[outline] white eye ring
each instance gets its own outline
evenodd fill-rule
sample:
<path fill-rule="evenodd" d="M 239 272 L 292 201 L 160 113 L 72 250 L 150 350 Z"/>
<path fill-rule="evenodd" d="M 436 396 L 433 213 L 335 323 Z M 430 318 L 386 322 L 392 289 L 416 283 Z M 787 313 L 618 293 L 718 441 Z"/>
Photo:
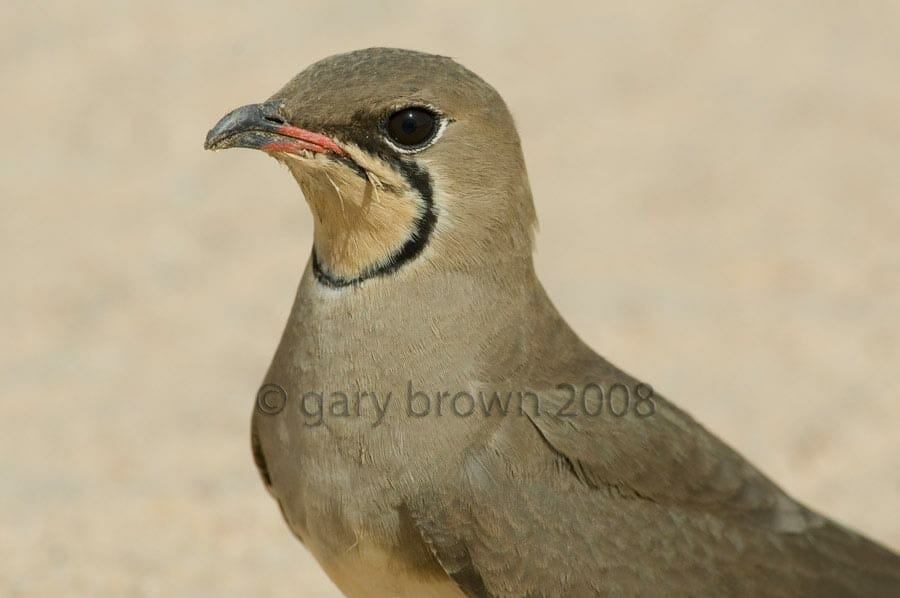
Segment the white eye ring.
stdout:
<path fill-rule="evenodd" d="M 446 129 L 449 120 L 434 108 L 428 105 L 420 104 L 405 107 L 407 108 L 417 108 L 427 110 L 433 114 L 437 122 L 437 128 L 426 143 L 411 147 L 406 147 L 399 145 L 392 140 L 385 127 L 383 137 L 390 147 L 399 153 L 407 155 L 420 152 L 430 147 L 440 139 Z M 391 112 L 391 116 L 405 109 L 400 107 L 398 110 Z"/>

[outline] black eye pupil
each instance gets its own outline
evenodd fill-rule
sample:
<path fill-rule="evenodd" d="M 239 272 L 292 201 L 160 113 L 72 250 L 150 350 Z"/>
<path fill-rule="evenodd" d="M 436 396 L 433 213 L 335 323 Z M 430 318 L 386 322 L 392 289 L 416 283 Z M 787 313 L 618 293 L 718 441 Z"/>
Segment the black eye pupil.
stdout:
<path fill-rule="evenodd" d="M 430 140 L 435 130 L 436 120 L 435 116 L 426 109 L 418 108 L 409 108 L 396 112 L 388 118 L 387 131 L 392 141 L 405 148 L 414 148 L 422 145 Z"/>

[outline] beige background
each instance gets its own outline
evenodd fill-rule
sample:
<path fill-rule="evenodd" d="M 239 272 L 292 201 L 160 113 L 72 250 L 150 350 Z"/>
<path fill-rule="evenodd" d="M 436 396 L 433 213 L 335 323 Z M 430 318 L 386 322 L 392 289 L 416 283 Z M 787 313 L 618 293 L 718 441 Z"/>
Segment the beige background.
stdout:
<path fill-rule="evenodd" d="M 293 180 L 273 161 L 250 152 L 203 153 L 205 131 L 228 109 L 265 98 L 302 67 L 331 53 L 374 45 L 402 46 L 452 55 L 496 85 L 511 106 L 520 126 L 541 222 L 537 260 L 545 283 L 563 313 L 591 345 L 692 412 L 802 500 L 900 550 L 900 4 L 891 0 L 864 2 L 514 2 L 28 2 L 7 0 L 1 5 L 0 264 L 3 273 L 0 432 L 0 591 L 6 595 L 334 596 L 336 592 L 292 536 L 258 480 L 248 449 L 248 420 L 256 388 L 272 354 L 310 245 L 311 220 Z"/>

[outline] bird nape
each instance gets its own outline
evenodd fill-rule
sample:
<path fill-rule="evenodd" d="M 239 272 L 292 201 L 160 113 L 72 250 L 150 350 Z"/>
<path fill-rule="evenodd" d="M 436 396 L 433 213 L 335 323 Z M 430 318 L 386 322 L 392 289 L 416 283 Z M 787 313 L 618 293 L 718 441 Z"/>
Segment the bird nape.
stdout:
<path fill-rule="evenodd" d="M 710 432 L 647 385 L 612 365 L 585 345 L 558 314 L 536 276 L 532 258 L 535 213 L 518 135 L 505 102 L 491 86 L 450 58 L 397 49 L 375 48 L 329 57 L 302 71 L 267 101 L 230 111 L 207 135 L 206 149 L 241 147 L 262 150 L 288 167 L 314 214 L 313 248 L 284 332 L 257 399 L 251 427 L 253 453 L 264 483 L 293 531 L 348 596 L 459 596 L 663 595 L 900 596 L 900 556 L 802 506 Z"/>

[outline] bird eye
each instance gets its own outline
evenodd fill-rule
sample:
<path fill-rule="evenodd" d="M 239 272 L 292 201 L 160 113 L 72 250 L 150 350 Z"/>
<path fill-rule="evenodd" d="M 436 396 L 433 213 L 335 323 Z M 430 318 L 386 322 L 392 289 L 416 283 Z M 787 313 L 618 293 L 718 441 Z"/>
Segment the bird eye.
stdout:
<path fill-rule="evenodd" d="M 389 117 L 387 123 L 387 133 L 392 141 L 404 149 L 414 149 L 424 145 L 431 140 L 436 130 L 436 116 L 425 108 L 411 107 L 398 111 Z"/>

